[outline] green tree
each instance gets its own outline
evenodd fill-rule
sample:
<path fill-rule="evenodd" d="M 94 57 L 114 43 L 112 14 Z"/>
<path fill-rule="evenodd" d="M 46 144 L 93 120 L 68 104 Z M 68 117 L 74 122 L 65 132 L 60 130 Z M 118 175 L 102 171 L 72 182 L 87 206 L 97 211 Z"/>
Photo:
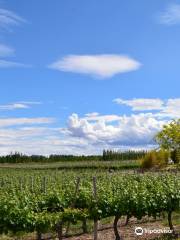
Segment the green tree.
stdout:
<path fill-rule="evenodd" d="M 167 150 L 171 152 L 171 157 L 175 164 L 176 163 L 180 161 L 179 157 L 180 155 L 180 119 L 177 120 L 174 120 L 170 123 L 166 125 L 164 125 L 163 129 L 157 134 L 155 138 L 157 143 L 159 144 L 161 148 Z"/>

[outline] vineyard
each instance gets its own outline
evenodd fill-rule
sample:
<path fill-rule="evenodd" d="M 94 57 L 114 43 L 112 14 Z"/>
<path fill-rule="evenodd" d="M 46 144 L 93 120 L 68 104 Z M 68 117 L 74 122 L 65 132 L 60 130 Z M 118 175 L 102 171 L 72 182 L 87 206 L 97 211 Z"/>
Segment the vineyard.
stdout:
<path fill-rule="evenodd" d="M 94 240 L 98 239 L 98 223 L 104 219 L 112 216 L 114 220 L 114 235 L 116 240 L 121 239 L 121 231 L 118 230 L 118 222 L 122 217 L 126 217 L 127 221 L 133 217 L 139 219 L 145 216 L 156 218 L 162 215 L 166 216 L 171 230 L 175 234 L 172 218 L 172 213 L 180 211 L 180 177 L 179 173 L 175 174 L 166 173 L 162 174 L 156 173 L 138 174 L 100 172 L 86 171 L 80 173 L 73 171 L 47 171 L 37 170 L 39 171 L 29 170 L 23 171 L 2 169 L 0 173 L 0 230 L 2 234 L 12 233 L 16 235 L 20 232 L 29 233 L 36 232 L 38 240 L 42 239 L 42 233 L 53 232 L 57 234 L 58 239 L 63 239 L 64 236 L 68 234 L 69 229 L 74 225 L 78 223 L 82 223 L 82 231 L 87 233 L 87 221 L 91 220 L 94 224 Z"/>

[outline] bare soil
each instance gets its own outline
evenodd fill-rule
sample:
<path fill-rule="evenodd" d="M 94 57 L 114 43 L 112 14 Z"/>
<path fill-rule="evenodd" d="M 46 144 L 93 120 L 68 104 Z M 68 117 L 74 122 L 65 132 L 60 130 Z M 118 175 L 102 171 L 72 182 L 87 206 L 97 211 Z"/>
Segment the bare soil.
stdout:
<path fill-rule="evenodd" d="M 143 235 L 141 236 L 137 236 L 135 233 L 135 228 L 137 227 L 141 227 L 144 229 L 152 229 L 150 230 L 157 229 L 169 229 L 169 228 L 164 226 L 161 222 L 162 221 L 149 221 L 151 222 L 138 221 L 134 219 L 131 219 L 127 226 L 121 225 L 118 227 L 119 233 L 122 239 L 123 240 L 145 240 L 160 239 L 163 235 L 164 234 L 151 233 L 153 234 L 147 233 L 143 233 Z M 113 225 L 105 225 L 107 226 L 100 226 L 100 231 L 98 231 L 98 240 L 115 240 L 114 232 L 112 226 Z M 80 236 L 74 237 L 65 238 L 63 239 L 70 240 L 93 240 L 93 234 L 85 234 Z M 180 236 L 180 226 L 176 226 L 175 229 L 178 234 L 179 231 L 179 238 Z M 169 235 L 169 239 L 175 239 L 169 234 L 166 234 L 167 238 Z M 101 227 L 104 229 L 105 230 L 101 230 Z"/>
<path fill-rule="evenodd" d="M 141 220 L 131 219 L 129 221 L 128 225 L 125 226 L 123 222 L 118 225 L 119 235 L 120 233 L 121 239 L 122 240 L 155 240 L 153 239 L 166 240 L 175 239 L 180 240 L 180 225 L 176 225 L 175 227 L 175 231 L 177 234 L 177 238 L 173 238 L 171 234 L 166 234 L 166 235 L 154 233 L 150 234 L 151 233 L 145 233 L 145 229 L 151 229 L 149 230 L 158 229 L 168 229 L 166 230 L 170 229 L 162 223 L 162 219 L 156 220 L 150 218 L 150 219 L 146 217 Z M 101 225 L 99 222 L 98 240 L 115 240 L 115 238 L 112 224 L 105 224 Z M 64 237 L 63 240 L 93 240 L 93 233 L 88 233 L 90 234 L 84 234 L 78 235 L 71 237 Z M 36 240 L 36 234 L 30 234 L 32 235 L 21 237 L 11 237 L 3 236 L 5 237 L 0 236 L 0 240 Z M 135 233 L 135 227 L 139 227 L 143 228 L 144 232 L 142 236 L 137 236 Z M 45 240 L 58 240 L 57 238 L 53 238 L 51 234 L 43 234 L 42 239 Z"/>

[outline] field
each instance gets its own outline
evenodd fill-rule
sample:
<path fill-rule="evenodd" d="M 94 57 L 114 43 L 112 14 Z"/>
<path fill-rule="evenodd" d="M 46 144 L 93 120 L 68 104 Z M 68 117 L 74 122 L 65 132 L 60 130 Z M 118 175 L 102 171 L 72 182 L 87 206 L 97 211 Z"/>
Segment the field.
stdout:
<path fill-rule="evenodd" d="M 126 239 L 135 239 L 136 235 L 134 233 L 135 226 L 150 227 L 156 228 L 157 227 L 171 229 L 173 234 L 169 235 L 171 240 L 179 232 L 180 222 L 179 203 L 180 205 L 180 176 L 179 172 L 174 173 L 162 172 L 152 172 L 141 174 L 136 171 L 139 166 L 139 162 L 135 160 L 130 160 L 126 161 L 89 161 L 41 163 L 21 163 L 15 164 L 5 163 L 0 165 L 0 229 L 2 234 L 0 239 L 45 239 L 54 239 L 58 237 L 57 239 L 96 239 L 98 233 L 98 239 L 114 239 L 118 240 L 122 236 Z M 151 234 L 140 239 L 155 239 L 158 234 Z M 97 228 L 102 231 L 97 232 Z"/>
<path fill-rule="evenodd" d="M 55 170 L 65 170 L 63 169 L 70 170 L 84 170 L 82 169 L 94 170 L 98 169 L 103 170 L 114 170 L 135 169 L 139 168 L 139 161 L 133 160 L 129 160 L 125 161 L 75 161 L 60 162 L 44 163 L 27 163 L 29 164 L 21 163 L 16 164 L 6 163 L 0 164 L 0 168 L 4 168 L 11 169 L 9 168 L 16 169 L 28 169 L 39 170 L 41 169 L 46 170 L 50 169 Z"/>

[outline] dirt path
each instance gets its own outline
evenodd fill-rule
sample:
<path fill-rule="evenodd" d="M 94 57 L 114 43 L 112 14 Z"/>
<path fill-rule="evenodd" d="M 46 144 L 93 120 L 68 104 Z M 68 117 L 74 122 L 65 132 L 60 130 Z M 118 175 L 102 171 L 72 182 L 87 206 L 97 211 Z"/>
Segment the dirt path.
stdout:
<path fill-rule="evenodd" d="M 145 228 L 148 229 L 152 230 L 153 229 L 164 229 L 164 228 L 168 230 L 169 229 L 168 227 L 164 227 L 160 221 L 152 222 L 148 222 L 144 223 L 142 222 L 138 222 L 133 220 L 129 222 L 130 223 L 126 226 L 120 226 L 119 228 L 119 232 L 123 240 L 139 240 L 137 239 L 145 240 L 149 240 L 154 239 L 158 237 L 162 236 L 162 234 L 152 233 L 145 233 Z M 112 229 L 103 230 L 98 232 L 98 240 L 115 240 L 113 229 L 111 228 Z M 67 240 L 93 240 L 93 235 L 91 234 L 86 234 L 76 237 L 64 238 Z M 144 230 L 144 232 L 142 236 L 137 236 L 135 233 L 135 228 L 137 227 L 142 227 Z M 176 226 L 176 230 L 180 233 L 180 226 L 177 228 Z"/>

